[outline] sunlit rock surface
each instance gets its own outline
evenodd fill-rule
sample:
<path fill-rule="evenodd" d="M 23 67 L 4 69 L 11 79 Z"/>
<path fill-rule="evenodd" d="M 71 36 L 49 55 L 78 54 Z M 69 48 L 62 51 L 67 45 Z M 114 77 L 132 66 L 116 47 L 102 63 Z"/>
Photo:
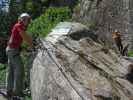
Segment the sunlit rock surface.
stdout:
<path fill-rule="evenodd" d="M 111 50 L 109 50 L 100 44 L 98 43 L 97 36 L 87 29 L 87 27 L 81 24 L 77 23 L 61 22 L 63 23 L 59 23 L 45 39 L 46 40 L 42 39 L 44 45 L 41 45 L 42 49 L 37 51 L 38 53 L 33 63 L 33 66 L 31 70 L 31 86 L 32 100 L 133 100 L 133 87 L 132 78 L 129 78 L 132 74 L 128 66 L 132 63 L 120 57 Z M 45 49 L 43 48 L 45 45 Z"/>

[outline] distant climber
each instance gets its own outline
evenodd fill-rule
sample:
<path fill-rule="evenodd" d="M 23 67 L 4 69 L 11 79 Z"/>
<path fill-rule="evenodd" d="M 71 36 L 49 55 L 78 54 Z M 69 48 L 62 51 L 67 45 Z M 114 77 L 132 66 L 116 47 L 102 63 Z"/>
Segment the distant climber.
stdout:
<path fill-rule="evenodd" d="M 7 82 L 7 95 L 10 97 L 19 96 L 23 96 L 23 88 L 24 72 L 24 68 L 20 55 L 20 48 L 23 41 L 23 40 L 28 44 L 29 48 L 33 48 L 32 38 L 26 33 L 26 30 L 25 32 L 27 26 L 30 22 L 31 18 L 29 14 L 25 13 L 24 13 L 19 16 L 18 21 L 13 27 L 11 32 L 11 36 L 10 36 L 6 50 L 8 58 L 8 60 L 9 72 Z M 16 98 L 15 100 L 17 100 Z"/>
<path fill-rule="evenodd" d="M 112 37 L 115 42 L 117 47 L 118 47 L 118 49 L 122 55 L 123 47 L 121 39 L 121 34 L 117 29 L 112 33 Z"/>

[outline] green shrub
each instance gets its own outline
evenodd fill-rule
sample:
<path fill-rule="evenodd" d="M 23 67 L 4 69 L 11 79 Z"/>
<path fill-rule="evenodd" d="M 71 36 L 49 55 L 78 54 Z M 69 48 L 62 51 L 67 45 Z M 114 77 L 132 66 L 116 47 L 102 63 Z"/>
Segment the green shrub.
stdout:
<path fill-rule="evenodd" d="M 128 52 L 128 56 L 133 57 L 133 50 L 131 50 Z"/>
<path fill-rule="evenodd" d="M 25 100 L 32 100 L 32 98 L 30 97 L 25 97 Z"/>
<path fill-rule="evenodd" d="M 37 18 L 33 21 L 32 22 L 29 26 L 27 31 L 33 35 L 31 36 L 36 36 L 34 37 L 39 36 L 44 37 L 50 32 L 52 28 L 56 26 L 57 23 L 64 21 L 68 21 L 71 17 L 71 10 L 67 7 L 51 7 L 47 9 L 44 14 L 43 14 L 38 18 Z"/>
<path fill-rule="evenodd" d="M 0 83 L 5 83 L 6 79 L 6 69 L 2 69 L 4 70 L 0 70 Z M 4 67 L 6 67 L 6 65 L 0 64 L 0 69 Z"/>

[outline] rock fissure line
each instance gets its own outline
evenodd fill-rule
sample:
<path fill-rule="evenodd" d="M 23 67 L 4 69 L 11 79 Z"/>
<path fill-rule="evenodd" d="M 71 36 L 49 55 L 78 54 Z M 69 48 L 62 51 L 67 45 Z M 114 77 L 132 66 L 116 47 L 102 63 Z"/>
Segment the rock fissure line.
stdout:
<path fill-rule="evenodd" d="M 120 92 L 121 90 L 123 94 L 128 97 L 126 93 L 123 91 L 125 89 L 122 89 L 123 87 L 121 84 L 112 78 L 112 79 L 108 81 L 110 81 L 112 86 L 114 89 L 116 94 L 118 95 L 120 95 L 119 90 Z M 117 93 L 117 91 L 118 91 L 118 92 Z M 118 93 L 119 93 L 119 94 L 118 94 Z"/>
<path fill-rule="evenodd" d="M 79 53 L 79 52 L 73 49 L 68 46 L 62 41 L 60 39 L 60 43 L 69 50 L 75 53 L 76 54 L 77 54 L 82 58 L 88 62 L 90 63 L 88 64 L 90 64 L 94 67 L 100 71 L 107 73 L 108 76 L 109 74 L 101 68 L 100 68 L 96 66 L 100 63 L 97 63 L 91 56 L 92 60 L 91 58 L 91 61 L 89 61 L 88 57 L 91 57 L 87 55 L 83 53 Z M 110 77 L 117 78 L 117 77 L 121 78 L 125 78 L 121 76 L 111 76 L 110 74 Z M 112 70 L 112 68 L 108 68 L 111 70 Z"/>
<path fill-rule="evenodd" d="M 32 91 L 32 95 L 34 100 L 44 100 L 44 96 L 47 100 L 47 96 L 50 99 L 54 99 L 54 96 L 55 97 L 60 100 L 93 100 L 93 96 L 96 100 L 98 99 L 103 100 L 107 99 L 116 100 L 132 100 L 133 88 L 132 83 L 131 85 L 130 80 L 127 76 L 129 72 L 128 67 L 131 63 L 124 59 L 125 58 L 120 59 L 118 55 L 111 49 L 106 50 L 106 48 L 103 48 L 104 46 L 94 40 L 92 40 L 90 36 L 94 33 L 86 31 L 84 31 L 89 29 L 85 28 L 84 27 L 84 26 L 77 23 L 75 24 L 63 23 L 68 26 L 72 24 L 74 25 L 72 31 L 68 36 L 68 29 L 67 31 L 64 29 L 66 29 L 61 22 L 60 26 L 59 26 L 54 29 L 61 29 L 61 32 L 57 36 L 58 31 L 52 31 L 46 38 L 41 40 L 43 44 L 44 45 L 40 46 L 39 53 L 34 63 L 33 69 L 31 75 L 32 76 L 33 75 L 31 82 L 34 84 L 31 84 L 33 90 Z M 54 79 L 57 82 L 53 82 L 50 80 Z M 66 32 L 61 33 L 62 29 Z M 50 55 L 45 51 L 47 51 L 52 55 Z M 37 60 L 42 59 L 41 62 Z M 49 85 L 48 82 L 52 82 Z M 92 52 L 95 51 L 96 49 L 96 52 Z M 43 47 L 45 46 L 46 48 Z M 50 57 L 52 56 L 53 58 Z"/>
<path fill-rule="evenodd" d="M 118 86 L 119 85 L 119 90 L 124 90 L 120 88 L 122 87 L 125 88 L 116 80 L 114 79 L 119 78 L 123 78 L 125 77 L 116 76 L 112 76 L 110 75 L 102 69 L 98 67 L 87 59 L 87 57 L 86 59 L 87 55 L 78 53 L 78 52 L 67 46 L 64 42 L 60 40 L 60 43 L 66 47 L 66 48 L 75 53 L 79 55 L 80 57 L 89 62 L 89 64 L 90 64 L 97 69 L 103 73 L 101 75 L 107 78 L 109 80 L 107 81 L 111 81 L 110 82 L 115 89 L 118 90 L 118 89 L 115 85 L 114 87 L 114 84 Z M 126 96 L 128 95 L 124 92 L 124 93 Z M 128 91 L 127 88 L 126 91 Z M 94 62 L 95 62 L 95 61 L 94 60 Z"/>
<path fill-rule="evenodd" d="M 87 55 L 83 54 L 81 54 L 71 48 L 66 45 L 64 45 L 66 44 L 62 42 L 64 41 L 60 41 L 60 43 L 66 47 L 68 49 L 73 52 L 77 54 L 82 58 L 89 62 L 89 64 L 90 64 L 94 67 L 101 71 L 106 72 L 104 70 L 98 67 L 93 63 L 91 63 L 96 61 L 94 61 L 90 62 L 86 57 L 89 57 Z M 112 75 L 112 77 L 113 77 L 113 76 Z"/>
<path fill-rule="evenodd" d="M 61 67 L 62 65 L 61 65 L 55 59 L 54 55 L 44 46 L 43 43 L 41 42 L 42 43 L 42 46 L 43 46 L 42 49 L 45 50 L 51 59 L 53 61 L 73 89 L 76 92 L 82 100 L 86 100 L 86 99 L 84 99 L 84 98 L 73 85 Z M 45 47 L 43 48 L 43 47 Z M 44 53 L 44 52 L 43 53 Z"/>
<path fill-rule="evenodd" d="M 112 79 L 115 85 L 114 87 L 113 85 L 114 88 L 118 90 L 117 88 L 118 88 L 122 91 L 123 91 L 124 94 L 128 97 L 130 97 L 131 94 L 127 94 L 131 92 L 129 91 L 123 86 L 115 79 L 115 80 Z M 116 85 L 117 85 L 117 86 L 116 87 Z M 126 90 L 125 91 L 125 89 L 126 89 Z"/>

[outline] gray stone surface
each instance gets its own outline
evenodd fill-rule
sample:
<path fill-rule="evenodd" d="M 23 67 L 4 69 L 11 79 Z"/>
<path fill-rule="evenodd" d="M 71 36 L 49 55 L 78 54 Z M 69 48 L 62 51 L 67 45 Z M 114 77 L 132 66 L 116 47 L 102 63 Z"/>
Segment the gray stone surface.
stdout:
<path fill-rule="evenodd" d="M 109 41 L 111 45 L 112 44 L 111 41 L 112 41 L 111 37 L 111 33 L 116 29 L 118 29 L 122 34 L 124 47 L 126 44 L 130 44 L 130 48 L 133 49 L 133 15 L 133 1 L 131 0 L 81 0 L 80 3 L 80 18 L 78 18 L 79 20 L 90 27 L 95 28 L 96 32 L 100 37 L 102 40 L 107 42 L 109 46 Z"/>
<path fill-rule="evenodd" d="M 37 55 L 33 63 L 33 66 L 31 70 L 31 87 L 32 99 L 35 100 L 132 100 L 133 96 L 133 85 L 130 81 L 126 79 L 126 75 L 130 72 L 128 72 L 128 66 L 132 63 L 127 60 L 126 60 L 114 53 L 114 51 L 107 49 L 97 42 L 95 42 L 91 37 L 90 39 L 90 34 L 94 37 L 96 36 L 83 25 L 78 23 L 59 23 L 55 29 L 44 39 L 42 39 L 43 43 L 41 47 L 45 46 L 45 50 L 39 50 Z M 74 38 L 80 35 L 83 37 L 76 39 Z M 84 35 L 82 34 L 87 34 L 85 33 L 88 32 L 88 35 Z"/>

